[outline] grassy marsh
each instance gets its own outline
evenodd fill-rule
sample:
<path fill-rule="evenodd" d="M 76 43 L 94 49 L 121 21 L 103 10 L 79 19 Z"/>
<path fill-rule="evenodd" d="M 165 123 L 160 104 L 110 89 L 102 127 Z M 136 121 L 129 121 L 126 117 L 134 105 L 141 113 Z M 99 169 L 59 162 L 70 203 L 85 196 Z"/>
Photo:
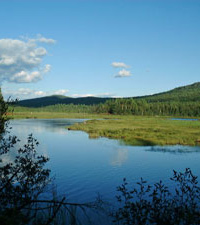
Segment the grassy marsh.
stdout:
<path fill-rule="evenodd" d="M 119 116 L 117 120 L 113 119 L 101 120 L 90 120 L 83 123 L 73 125 L 68 129 L 75 130 L 80 130 L 84 131 L 88 133 L 90 138 L 107 137 L 109 138 L 122 140 L 125 144 L 132 145 L 177 145 L 175 144 L 184 145 L 198 145 L 200 141 L 200 121 L 184 121 L 170 120 L 170 118 L 164 117 L 155 117 Z"/>
<path fill-rule="evenodd" d="M 168 117 L 157 117 L 137 116 L 123 115 L 125 116 L 102 114 L 74 113 L 46 112 L 15 112 L 9 116 L 14 119 L 29 119 L 33 118 L 38 119 L 69 118 L 85 118 L 92 119 L 81 123 L 73 125 L 68 129 L 75 130 L 79 130 L 84 131 L 88 133 L 90 138 L 106 137 L 114 139 L 118 139 L 129 145 L 174 145 L 178 144 L 183 145 L 192 145 L 192 146 L 200 144 L 200 121 L 196 121 L 172 120 Z"/>
<path fill-rule="evenodd" d="M 118 118 L 118 116 L 109 115 L 101 114 L 97 114 L 79 113 L 71 113 L 53 112 L 29 112 L 23 111 L 25 112 L 20 112 L 8 113 L 8 116 L 12 119 L 47 119 L 64 118 L 81 118 L 96 119 L 100 118 L 104 119 L 111 118 Z"/>

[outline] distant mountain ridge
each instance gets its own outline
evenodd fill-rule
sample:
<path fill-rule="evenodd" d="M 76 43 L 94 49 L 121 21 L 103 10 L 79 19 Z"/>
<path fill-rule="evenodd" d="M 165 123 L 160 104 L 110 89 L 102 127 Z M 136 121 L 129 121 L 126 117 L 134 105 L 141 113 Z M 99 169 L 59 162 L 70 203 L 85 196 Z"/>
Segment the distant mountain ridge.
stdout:
<path fill-rule="evenodd" d="M 164 92 L 156 94 L 144 96 L 134 97 L 128 97 L 136 100 L 139 99 L 147 100 L 145 101 L 149 102 L 169 102 L 173 101 L 184 102 L 193 102 L 200 101 L 200 82 L 198 82 L 190 85 L 178 87 L 169 91 Z M 17 105 L 27 107 L 42 107 L 52 105 L 61 104 L 88 105 L 93 105 L 101 103 L 105 103 L 107 100 L 114 99 L 112 98 L 88 97 L 73 98 L 60 95 L 52 95 L 54 96 L 49 96 L 37 98 L 32 99 L 22 100 L 17 103 Z"/>
<path fill-rule="evenodd" d="M 51 105 L 60 104 L 68 104 L 81 105 L 79 104 L 86 105 L 92 105 L 102 103 L 112 98 L 108 98 L 90 97 L 85 97 L 75 98 L 59 95 L 51 95 L 53 96 L 48 96 L 44 97 L 22 100 L 17 103 L 17 105 L 27 107 L 43 107 Z"/>

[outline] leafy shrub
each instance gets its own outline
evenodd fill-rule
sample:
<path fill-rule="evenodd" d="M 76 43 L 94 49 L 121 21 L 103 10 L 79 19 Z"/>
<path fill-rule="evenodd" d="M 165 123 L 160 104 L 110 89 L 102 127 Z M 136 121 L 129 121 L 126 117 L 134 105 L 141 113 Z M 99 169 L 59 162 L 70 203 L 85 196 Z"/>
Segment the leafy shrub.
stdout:
<path fill-rule="evenodd" d="M 138 188 L 128 189 L 128 184 L 125 178 L 123 184 L 116 189 L 121 193 L 117 197 L 118 202 L 120 203 L 121 207 L 112 214 L 115 224 L 123 224 L 127 225 L 132 224 L 142 225 L 146 224 L 169 225 L 187 225 L 191 224 L 195 225 L 200 224 L 200 188 L 198 185 L 197 177 L 193 175 L 192 171 L 188 168 L 186 168 L 184 173 L 173 171 L 173 177 L 169 178 L 175 183 L 173 191 L 170 191 L 168 187 L 164 185 L 162 181 L 156 183 L 152 186 L 148 185 L 141 177 L 141 181 L 137 183 Z"/>

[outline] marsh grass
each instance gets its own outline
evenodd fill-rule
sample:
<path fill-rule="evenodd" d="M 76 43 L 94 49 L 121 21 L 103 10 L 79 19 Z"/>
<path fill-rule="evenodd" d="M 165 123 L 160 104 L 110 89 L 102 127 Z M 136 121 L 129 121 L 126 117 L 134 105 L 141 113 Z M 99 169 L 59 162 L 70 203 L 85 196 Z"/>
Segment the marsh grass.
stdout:
<path fill-rule="evenodd" d="M 53 112 L 37 112 L 26 111 L 22 112 L 16 112 L 8 113 L 9 119 L 47 119 L 64 118 L 77 118 L 84 119 L 82 118 L 97 119 L 103 119 L 118 118 L 118 116 L 116 116 L 105 114 L 98 114 L 80 113 L 71 113 Z"/>
<path fill-rule="evenodd" d="M 130 145 L 148 146 L 159 145 L 188 145 L 192 146 L 200 144 L 200 121 L 173 120 L 169 117 L 162 117 L 156 116 L 152 117 L 144 116 L 119 115 L 99 114 L 77 113 L 46 112 L 34 112 L 29 111 L 25 112 L 15 112 L 9 115 L 11 119 L 42 119 L 65 118 L 83 118 L 92 119 L 85 122 L 81 123 L 70 126 L 70 130 L 80 130 L 84 131 L 88 133 L 90 138 L 106 137 L 114 139 L 118 139 L 125 144 Z"/>
<path fill-rule="evenodd" d="M 172 120 L 166 117 L 149 117 L 125 116 L 121 116 L 116 120 L 111 119 L 103 120 L 89 120 L 83 123 L 75 124 L 69 127 L 73 130 L 80 130 L 84 131 L 88 133 L 90 138 L 106 137 L 114 139 L 118 139 L 129 145 L 152 145 L 193 145 L 191 146 L 198 145 L 200 137 L 200 121 L 196 121 Z"/>

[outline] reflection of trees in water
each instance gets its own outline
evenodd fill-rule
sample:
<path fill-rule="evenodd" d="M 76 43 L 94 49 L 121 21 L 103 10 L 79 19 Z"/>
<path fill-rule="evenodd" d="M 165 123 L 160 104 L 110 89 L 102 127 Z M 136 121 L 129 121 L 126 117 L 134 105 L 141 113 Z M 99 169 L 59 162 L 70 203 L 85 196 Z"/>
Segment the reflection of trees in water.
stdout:
<path fill-rule="evenodd" d="M 114 154 L 111 160 L 111 165 L 114 166 L 120 166 L 126 162 L 128 158 L 128 149 L 119 149 L 115 150 Z"/>
<path fill-rule="evenodd" d="M 183 154 L 196 153 L 200 153 L 200 147 L 198 146 L 193 147 L 189 146 L 182 146 L 176 145 L 178 146 L 153 146 L 145 149 L 145 151 L 154 152 L 159 152 L 175 154 Z"/>

